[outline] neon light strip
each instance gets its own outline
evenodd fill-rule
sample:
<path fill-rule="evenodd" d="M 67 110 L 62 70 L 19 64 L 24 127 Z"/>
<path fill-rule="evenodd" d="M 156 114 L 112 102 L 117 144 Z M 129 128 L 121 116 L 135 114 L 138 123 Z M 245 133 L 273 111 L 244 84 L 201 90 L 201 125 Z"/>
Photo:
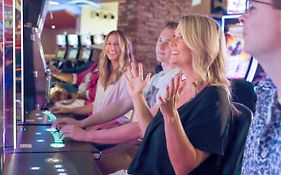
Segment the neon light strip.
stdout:
<path fill-rule="evenodd" d="M 2 46 L 3 47 L 2 60 L 3 65 L 2 66 L 2 73 L 3 71 L 2 78 L 2 98 L 3 96 L 2 101 L 2 113 L 3 111 L 2 116 L 3 114 L 2 119 L 2 143 L 3 141 L 2 145 L 4 150 L 5 146 L 5 124 L 4 119 L 5 119 L 4 115 L 5 117 L 5 112 L 4 108 L 5 104 L 5 83 L 4 79 L 5 75 L 4 69 L 5 59 L 4 53 L 5 53 L 4 35 L 5 31 L 4 29 L 5 21 L 4 6 L 4 2 L 2 1 L 1 3 L 2 7 L 2 11 L 0 13 L 2 13 L 2 18 L 3 22 L 2 29 L 2 37 L 3 41 Z"/>
<path fill-rule="evenodd" d="M 226 16 L 222 16 L 222 29 L 224 33 L 225 31 L 224 32 L 225 25 L 225 19 L 230 19 L 234 18 L 232 19 L 238 18 L 242 15 L 224 15 Z"/>
<path fill-rule="evenodd" d="M 17 125 L 16 110 L 16 70 L 16 42 L 15 38 L 16 32 L 16 28 L 15 11 L 16 10 L 15 5 L 16 4 L 15 0 L 13 0 L 13 5 L 12 3 L 13 9 L 13 148 L 16 149 L 16 129 Z"/>
<path fill-rule="evenodd" d="M 24 59 L 23 44 L 23 29 L 24 31 L 23 26 L 23 0 L 20 1 L 21 9 L 21 121 L 24 122 L 24 73 L 23 68 L 24 70 L 24 66 L 23 62 L 24 60 L 23 57 Z"/>

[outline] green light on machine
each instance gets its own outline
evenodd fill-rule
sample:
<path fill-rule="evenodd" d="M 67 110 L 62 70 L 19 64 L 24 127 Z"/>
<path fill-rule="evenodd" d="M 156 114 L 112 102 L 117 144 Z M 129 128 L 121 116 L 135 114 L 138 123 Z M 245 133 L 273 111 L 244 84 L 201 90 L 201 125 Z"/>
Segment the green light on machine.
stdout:
<path fill-rule="evenodd" d="M 51 122 L 55 121 L 57 118 L 54 114 L 49 111 L 44 111 L 43 114 L 47 115 L 49 118 L 49 120 L 47 121 Z"/>
<path fill-rule="evenodd" d="M 50 144 L 51 147 L 56 148 L 61 148 L 65 147 L 65 144 L 63 143 L 54 143 Z"/>
<path fill-rule="evenodd" d="M 57 130 L 55 131 L 51 131 L 51 134 L 54 139 L 54 142 L 51 144 L 50 145 L 51 147 L 56 148 L 60 148 L 65 147 L 65 144 L 63 142 L 63 136 L 61 136 Z"/>

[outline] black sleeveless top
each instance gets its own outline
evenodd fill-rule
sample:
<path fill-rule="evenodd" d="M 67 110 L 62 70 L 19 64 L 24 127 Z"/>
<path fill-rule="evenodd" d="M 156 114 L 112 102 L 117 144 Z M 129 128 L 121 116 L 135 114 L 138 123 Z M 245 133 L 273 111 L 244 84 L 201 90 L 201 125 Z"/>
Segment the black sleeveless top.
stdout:
<path fill-rule="evenodd" d="M 209 157 L 189 174 L 216 174 L 220 170 L 221 164 L 220 160 L 224 152 L 227 140 L 231 107 L 228 101 L 227 93 L 222 88 L 214 86 L 207 86 L 190 101 L 181 106 L 178 110 L 185 133 L 195 148 L 205 152 L 209 153 Z M 163 116 L 159 110 L 155 117 L 152 120 L 147 129 L 142 142 L 134 159 L 129 167 L 128 172 L 129 174 L 150 175 L 171 175 L 175 174 L 171 162 L 170 162 L 166 145 Z M 185 157 L 189 155 L 181 155 Z"/>

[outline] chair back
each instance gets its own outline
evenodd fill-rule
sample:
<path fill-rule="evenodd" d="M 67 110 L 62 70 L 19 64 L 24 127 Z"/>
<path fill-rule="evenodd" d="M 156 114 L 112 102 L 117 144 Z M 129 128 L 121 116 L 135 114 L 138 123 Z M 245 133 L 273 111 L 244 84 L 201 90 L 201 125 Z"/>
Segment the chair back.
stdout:
<path fill-rule="evenodd" d="M 246 106 L 254 113 L 255 113 L 256 101 L 257 99 L 256 92 L 255 92 L 253 84 L 245 80 L 232 80 L 231 83 L 232 92 L 232 96 L 233 102 L 241 103 L 242 104 Z"/>
<path fill-rule="evenodd" d="M 237 110 L 233 110 L 232 114 L 231 119 L 229 134 L 226 150 L 224 156 L 222 160 L 223 161 L 223 165 L 222 170 L 220 174 L 223 175 L 240 175 L 241 173 L 242 160 L 244 151 L 244 148 L 248 132 L 251 122 L 253 115 L 253 114 L 250 109 L 242 104 L 233 102 L 234 106 Z"/>

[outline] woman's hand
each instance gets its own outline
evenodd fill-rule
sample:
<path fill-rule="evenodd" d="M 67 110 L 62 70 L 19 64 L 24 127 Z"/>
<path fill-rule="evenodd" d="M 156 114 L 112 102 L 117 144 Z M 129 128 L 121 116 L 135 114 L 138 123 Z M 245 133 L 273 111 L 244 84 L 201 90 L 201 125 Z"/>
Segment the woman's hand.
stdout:
<path fill-rule="evenodd" d="M 70 138 L 77 141 L 85 141 L 85 139 L 87 136 L 88 132 L 85 130 L 77 126 L 73 125 L 67 125 L 61 128 L 63 129 L 60 130 L 60 134 L 64 137 L 62 138 Z"/>
<path fill-rule="evenodd" d="M 125 75 L 128 82 L 128 89 L 131 97 L 133 97 L 136 95 L 142 95 L 144 92 L 144 90 L 149 80 L 151 75 L 150 73 L 148 74 L 147 75 L 145 79 L 143 79 L 143 67 L 141 63 L 138 64 L 138 71 L 136 65 L 133 63 L 131 63 L 131 68 L 127 71 Z"/>
<path fill-rule="evenodd" d="M 72 113 L 72 110 L 70 108 L 60 107 L 53 107 L 49 110 L 53 113 L 56 114 L 71 113 Z"/>
<path fill-rule="evenodd" d="M 81 127 L 81 125 L 80 121 L 79 121 L 75 119 L 65 117 L 63 118 L 59 118 L 55 121 L 52 123 L 52 128 L 61 128 L 67 125 L 74 125 L 78 127 Z"/>
<path fill-rule="evenodd" d="M 170 85 L 167 85 L 166 90 L 166 92 L 164 96 L 160 96 L 159 98 L 160 104 L 160 109 L 164 117 L 165 118 L 174 117 L 178 116 L 177 105 L 177 103 L 179 99 L 179 95 L 182 89 L 182 86 L 180 85 L 181 79 L 181 75 L 177 75 L 176 77 L 171 79 Z"/>
<path fill-rule="evenodd" d="M 51 64 L 50 64 L 48 68 L 51 70 L 52 75 L 59 73 L 60 73 L 60 70 L 55 66 Z"/>

